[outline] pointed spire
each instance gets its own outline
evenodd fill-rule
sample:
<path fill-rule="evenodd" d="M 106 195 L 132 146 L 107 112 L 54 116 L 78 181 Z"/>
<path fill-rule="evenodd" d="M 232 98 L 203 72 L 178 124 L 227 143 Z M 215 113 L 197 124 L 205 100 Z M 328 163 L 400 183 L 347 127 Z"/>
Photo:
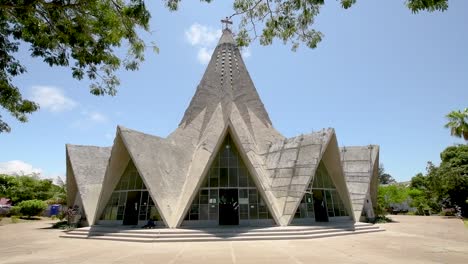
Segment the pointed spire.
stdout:
<path fill-rule="evenodd" d="M 234 39 L 233 35 L 230 29 L 226 28 L 224 30 L 223 28 L 223 33 L 217 45 L 218 46 L 222 45 L 223 44 L 229 44 L 236 45 L 236 43 Z"/>
<path fill-rule="evenodd" d="M 185 126 L 189 124 L 206 108 L 203 124 L 201 128 L 202 134 L 212 116 L 219 104 L 221 104 L 225 122 L 229 119 L 231 113 L 232 105 L 235 104 L 246 124 L 252 132 L 253 129 L 250 118 L 250 113 L 252 113 L 267 126 L 271 126 L 271 122 L 262 102 L 256 90 L 244 63 L 240 51 L 235 42 L 232 31 L 226 26 L 212 55 L 211 59 L 192 99 L 190 104 L 185 113 L 180 125 Z"/>

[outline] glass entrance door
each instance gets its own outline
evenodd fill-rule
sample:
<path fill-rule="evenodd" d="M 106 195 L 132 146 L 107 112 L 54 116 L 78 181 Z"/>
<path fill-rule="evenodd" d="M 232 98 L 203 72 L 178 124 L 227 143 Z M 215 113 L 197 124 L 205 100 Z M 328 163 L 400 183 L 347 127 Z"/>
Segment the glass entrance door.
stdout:
<path fill-rule="evenodd" d="M 324 192 L 323 190 L 313 190 L 314 212 L 315 210 L 315 220 L 318 222 L 328 222 L 328 217 Z"/>
<path fill-rule="evenodd" d="M 123 225 L 137 225 L 138 223 L 138 215 L 140 204 L 141 191 L 129 191 L 127 195 L 127 199 L 125 208 L 125 212 L 123 221 Z"/>
<path fill-rule="evenodd" d="M 219 225 L 239 225 L 239 208 L 238 193 L 238 189 L 219 189 Z"/>

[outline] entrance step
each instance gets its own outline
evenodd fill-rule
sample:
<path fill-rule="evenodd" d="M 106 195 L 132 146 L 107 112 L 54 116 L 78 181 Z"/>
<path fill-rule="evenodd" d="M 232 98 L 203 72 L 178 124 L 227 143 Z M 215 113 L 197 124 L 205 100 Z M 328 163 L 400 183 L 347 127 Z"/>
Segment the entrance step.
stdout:
<path fill-rule="evenodd" d="M 381 227 L 365 223 L 357 223 L 354 225 L 345 225 L 303 226 L 272 227 L 264 228 L 243 228 L 239 227 L 186 229 L 188 228 L 172 229 L 165 228 L 151 229 L 145 229 L 97 226 L 80 228 L 65 232 L 60 237 L 67 238 L 94 239 L 133 242 L 180 242 L 213 241 L 235 241 L 258 240 L 280 240 L 303 239 L 308 239 L 328 237 L 349 235 L 385 231 Z"/>

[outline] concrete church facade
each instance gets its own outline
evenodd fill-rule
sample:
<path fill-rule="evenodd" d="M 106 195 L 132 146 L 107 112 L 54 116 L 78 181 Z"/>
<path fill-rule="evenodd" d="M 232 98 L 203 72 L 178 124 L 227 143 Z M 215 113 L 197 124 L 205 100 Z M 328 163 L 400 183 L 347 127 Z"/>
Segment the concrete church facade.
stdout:
<path fill-rule="evenodd" d="M 220 225 L 261 226 L 315 225 L 324 222 L 343 221 L 358 222 L 363 216 L 373 218 L 373 207 L 376 203 L 379 147 L 375 145 L 339 148 L 334 130 L 330 128 L 286 139 L 274 128 L 256 90 L 229 29 L 225 29 L 213 54 L 202 79 L 178 128 L 165 139 L 118 126 L 113 147 L 66 145 L 68 206 L 78 205 L 87 225 L 142 225 L 152 218 L 160 226 L 175 228 L 186 226 L 216 226 Z"/>

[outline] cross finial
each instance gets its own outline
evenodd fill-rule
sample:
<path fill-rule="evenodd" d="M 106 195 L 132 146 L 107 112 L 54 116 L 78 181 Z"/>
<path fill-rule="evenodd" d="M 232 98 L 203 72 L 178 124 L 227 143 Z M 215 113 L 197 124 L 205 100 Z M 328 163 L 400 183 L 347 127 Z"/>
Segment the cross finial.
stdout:
<path fill-rule="evenodd" d="M 233 24 L 229 17 L 225 17 L 227 18 L 221 20 L 221 24 L 222 23 L 224 24 L 224 28 L 222 29 L 229 29 L 229 25 L 232 25 Z"/>

